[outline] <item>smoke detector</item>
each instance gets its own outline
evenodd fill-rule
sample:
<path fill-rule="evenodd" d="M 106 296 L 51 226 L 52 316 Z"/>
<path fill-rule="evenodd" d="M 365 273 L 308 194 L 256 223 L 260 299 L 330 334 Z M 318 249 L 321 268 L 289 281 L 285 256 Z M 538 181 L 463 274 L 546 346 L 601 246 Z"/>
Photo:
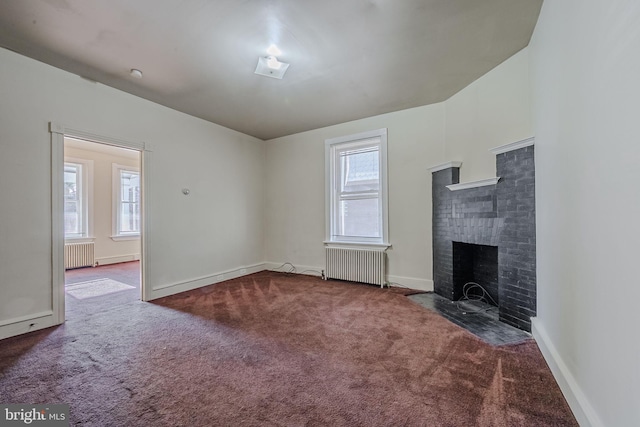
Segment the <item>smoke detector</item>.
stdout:
<path fill-rule="evenodd" d="M 265 57 L 259 57 L 257 66 L 255 72 L 255 74 L 261 75 L 277 79 L 282 79 L 290 64 L 278 61 L 278 59 L 274 55 L 270 55 Z"/>

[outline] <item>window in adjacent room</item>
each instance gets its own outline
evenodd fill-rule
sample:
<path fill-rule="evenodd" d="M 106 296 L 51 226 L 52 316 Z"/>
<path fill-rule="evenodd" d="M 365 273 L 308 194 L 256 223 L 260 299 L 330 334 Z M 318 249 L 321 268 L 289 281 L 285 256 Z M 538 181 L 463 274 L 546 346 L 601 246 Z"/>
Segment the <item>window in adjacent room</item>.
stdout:
<path fill-rule="evenodd" d="M 83 237 L 85 228 L 84 223 L 86 216 L 83 211 L 83 201 L 82 192 L 83 188 L 82 181 L 82 165 L 74 163 L 64 163 L 64 224 L 65 238 Z"/>
<path fill-rule="evenodd" d="M 387 171 L 386 165 L 387 129 L 381 129 L 353 135 L 325 140 L 325 146 L 327 181 L 326 185 L 327 211 L 327 243 L 350 243 L 388 245 L 387 208 Z"/>
<path fill-rule="evenodd" d="M 113 199 L 114 203 L 113 240 L 122 240 L 139 238 L 140 232 L 140 177 L 139 170 L 133 167 L 120 165 L 113 163 Z"/>
<path fill-rule="evenodd" d="M 84 159 L 74 159 L 65 157 L 63 181 L 64 190 L 64 227 L 65 239 L 82 239 L 89 237 L 90 227 L 90 202 L 88 194 L 90 190 L 92 167 L 92 162 Z"/>

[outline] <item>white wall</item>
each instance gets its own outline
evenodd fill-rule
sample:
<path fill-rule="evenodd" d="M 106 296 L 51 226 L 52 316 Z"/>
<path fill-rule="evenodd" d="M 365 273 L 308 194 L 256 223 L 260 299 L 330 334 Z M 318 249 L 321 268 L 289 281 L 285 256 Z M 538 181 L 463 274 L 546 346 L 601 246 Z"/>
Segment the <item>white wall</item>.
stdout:
<path fill-rule="evenodd" d="M 531 137 L 533 132 L 531 122 L 528 49 L 525 48 L 450 98 L 445 102 L 446 120 L 446 132 L 445 156 L 447 160 L 462 160 L 463 164 L 460 170 L 460 183 L 495 177 L 496 173 L 495 155 L 489 152 L 491 148 Z"/>
<path fill-rule="evenodd" d="M 640 228 L 640 147 L 638 137 L 640 82 L 640 3 L 628 1 L 545 0 L 530 48 L 533 109 L 536 143 L 536 170 L 538 282 L 538 317 L 534 325 L 536 336 L 576 414 L 583 425 L 640 426 L 640 335 L 637 329 L 640 324 L 640 281 L 638 271 Z"/>
<path fill-rule="evenodd" d="M 443 162 L 444 114 L 442 104 L 437 104 L 369 118 L 267 141 L 266 237 L 267 260 L 275 264 L 290 262 L 303 268 L 324 268 L 325 209 L 325 194 L 324 143 L 325 139 L 381 128 L 388 128 L 389 234 L 393 247 L 389 251 L 389 273 L 394 280 L 402 284 L 427 288 L 431 288 L 431 197 L 430 178 L 427 166 Z"/>
<path fill-rule="evenodd" d="M 226 271 L 239 275 L 243 267 L 249 272 L 262 267 L 264 256 L 263 233 L 264 143 L 254 138 L 175 111 L 62 71 L 0 48 L 0 195 L 3 201 L 0 206 L 0 337 L 29 330 L 30 316 L 50 310 L 52 273 L 51 260 L 51 139 L 47 123 L 54 121 L 95 134 L 137 142 L 151 143 L 152 148 L 148 194 L 151 219 L 148 225 L 147 286 L 154 288 L 176 285 L 149 293 L 151 298 L 210 282 L 213 276 Z M 191 195 L 187 197 L 180 192 L 183 187 L 190 187 Z M 45 320 L 32 328 L 47 326 Z"/>
<path fill-rule="evenodd" d="M 97 265 L 102 265 L 139 259 L 141 251 L 140 238 L 115 241 L 111 238 L 113 234 L 113 163 L 139 169 L 140 165 L 140 153 L 132 150 L 125 150 L 113 147 L 102 147 L 98 144 L 87 142 L 74 142 L 75 147 L 65 143 L 64 153 L 66 158 L 88 160 L 92 161 L 92 185 L 88 190 L 92 208 L 89 214 L 90 228 L 93 232 L 88 235 L 94 239 L 94 250 Z"/>
<path fill-rule="evenodd" d="M 432 212 L 431 175 L 427 168 L 450 160 L 462 160 L 461 181 L 495 177 L 495 157 L 488 152 L 489 148 L 524 139 L 532 135 L 529 102 L 528 55 L 526 48 L 445 102 L 364 119 L 267 141 L 266 237 L 267 259 L 272 267 L 288 261 L 302 268 L 324 268 L 323 240 L 325 235 L 324 178 L 324 139 L 387 127 L 388 133 L 389 231 L 392 248 L 388 251 L 390 280 L 419 289 L 432 289 Z"/>

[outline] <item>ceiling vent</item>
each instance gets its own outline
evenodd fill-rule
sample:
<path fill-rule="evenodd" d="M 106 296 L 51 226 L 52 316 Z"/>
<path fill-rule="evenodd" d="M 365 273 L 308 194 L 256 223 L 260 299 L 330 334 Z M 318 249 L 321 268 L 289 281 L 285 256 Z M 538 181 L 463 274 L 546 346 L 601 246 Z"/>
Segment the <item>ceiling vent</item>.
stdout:
<path fill-rule="evenodd" d="M 255 72 L 255 74 L 261 75 L 277 79 L 282 79 L 290 64 L 285 63 L 278 61 L 275 56 L 270 56 L 266 57 L 259 57 L 257 66 Z"/>

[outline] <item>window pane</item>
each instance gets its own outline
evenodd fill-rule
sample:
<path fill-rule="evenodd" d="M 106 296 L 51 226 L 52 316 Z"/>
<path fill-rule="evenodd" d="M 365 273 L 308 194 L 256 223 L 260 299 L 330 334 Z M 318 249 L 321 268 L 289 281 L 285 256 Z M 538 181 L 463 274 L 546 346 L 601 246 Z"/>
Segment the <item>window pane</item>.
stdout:
<path fill-rule="evenodd" d="M 376 191 L 379 189 L 379 149 L 376 147 L 363 150 L 352 150 L 341 153 L 340 170 L 341 178 L 341 192 L 351 192 Z"/>
<path fill-rule="evenodd" d="M 339 202 L 338 223 L 338 234 L 342 236 L 365 237 L 370 237 L 375 238 L 380 237 L 380 222 L 379 201 L 377 197 L 370 199 L 344 200 Z"/>
<path fill-rule="evenodd" d="M 139 232 L 139 219 L 140 215 L 138 203 L 125 203 L 127 202 L 121 204 L 120 219 L 120 233 L 128 233 Z"/>
<path fill-rule="evenodd" d="M 82 235 L 83 231 L 82 216 L 81 180 L 82 166 L 79 164 L 69 163 L 65 163 L 64 168 L 63 182 L 64 188 L 64 227 L 65 235 Z"/>
<path fill-rule="evenodd" d="M 138 233 L 140 229 L 140 181 L 139 172 L 120 170 L 120 190 L 119 233 Z"/>
<path fill-rule="evenodd" d="M 64 230 L 65 234 L 80 234 L 81 232 L 80 214 L 79 209 L 79 203 L 75 201 L 64 201 Z"/>
<path fill-rule="evenodd" d="M 78 200 L 78 171 L 76 167 L 70 166 L 65 166 L 64 175 L 64 196 L 65 200 Z"/>
<path fill-rule="evenodd" d="M 124 202 L 139 202 L 139 174 L 137 173 L 126 171 L 121 171 L 121 200 Z"/>

